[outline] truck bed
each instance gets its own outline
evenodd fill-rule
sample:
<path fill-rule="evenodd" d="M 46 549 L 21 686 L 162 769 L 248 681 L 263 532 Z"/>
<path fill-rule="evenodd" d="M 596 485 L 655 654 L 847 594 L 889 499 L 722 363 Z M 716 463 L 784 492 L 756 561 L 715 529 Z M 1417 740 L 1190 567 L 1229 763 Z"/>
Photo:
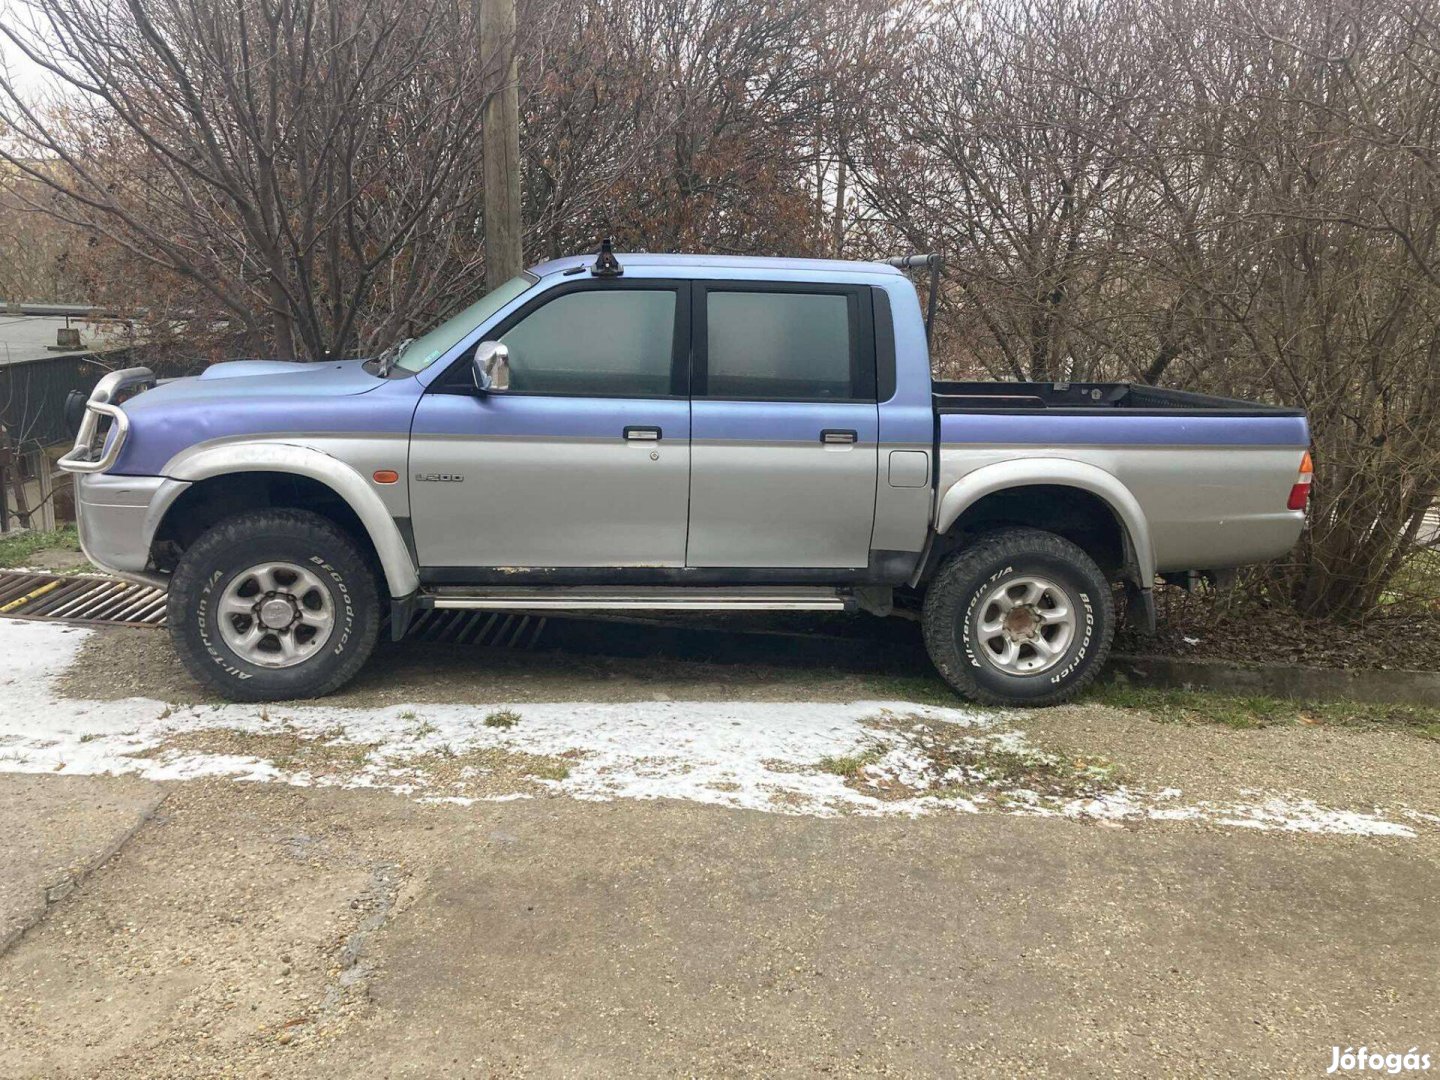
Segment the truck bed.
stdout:
<path fill-rule="evenodd" d="M 1208 569 L 1257 563 L 1285 553 L 1297 539 L 1305 516 L 1286 507 L 1310 439 L 1303 411 L 1188 392 L 1112 383 L 986 383 L 934 384 L 941 498 L 975 472 L 997 466 L 1022 473 L 1028 485 L 1075 483 L 1099 492 L 1116 480 L 1139 505 L 1153 542 L 1158 571 Z"/>
<path fill-rule="evenodd" d="M 1094 415 L 1096 410 L 1120 409 L 1130 416 L 1172 416 L 1188 414 L 1207 416 L 1303 416 L 1303 410 L 1177 390 L 1125 383 L 948 382 L 938 381 L 933 384 L 934 405 L 939 414 L 1010 412 L 1043 412 L 1062 415 Z"/>

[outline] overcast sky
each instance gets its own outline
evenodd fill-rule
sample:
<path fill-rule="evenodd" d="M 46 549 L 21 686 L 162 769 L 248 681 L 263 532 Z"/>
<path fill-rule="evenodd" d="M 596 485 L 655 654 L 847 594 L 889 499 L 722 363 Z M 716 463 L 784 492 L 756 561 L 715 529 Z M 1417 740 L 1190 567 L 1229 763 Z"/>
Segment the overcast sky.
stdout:
<path fill-rule="evenodd" d="M 44 72 L 30 61 L 4 34 L 0 32 L 0 62 L 16 85 L 24 93 L 29 94 L 43 87 L 45 80 Z M 9 0 L 0 0 L 0 22 L 7 26 L 23 26 L 28 19 L 29 13 L 23 10 L 21 5 L 14 4 Z"/>

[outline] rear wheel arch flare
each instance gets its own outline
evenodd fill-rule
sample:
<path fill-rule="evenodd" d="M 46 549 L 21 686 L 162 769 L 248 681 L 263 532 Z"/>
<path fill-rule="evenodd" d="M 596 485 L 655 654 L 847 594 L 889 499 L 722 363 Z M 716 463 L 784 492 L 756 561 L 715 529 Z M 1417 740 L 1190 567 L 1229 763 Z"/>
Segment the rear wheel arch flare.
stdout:
<path fill-rule="evenodd" d="M 1026 526 L 1065 536 L 1091 553 L 1098 563 L 1119 562 L 1112 568 L 1141 588 L 1149 588 L 1155 576 L 1155 558 L 1144 513 L 1136 499 L 1116 477 L 1095 466 L 1069 460 L 1039 461 L 1030 459 L 985 466 L 959 479 L 941 498 L 937 521 L 937 533 L 951 538 L 1003 526 Z M 1112 559 L 1103 536 L 1097 549 L 1091 536 L 1102 523 L 1120 543 L 1119 559 Z M 1056 499 L 1064 500 L 1064 505 L 1056 507 Z"/>

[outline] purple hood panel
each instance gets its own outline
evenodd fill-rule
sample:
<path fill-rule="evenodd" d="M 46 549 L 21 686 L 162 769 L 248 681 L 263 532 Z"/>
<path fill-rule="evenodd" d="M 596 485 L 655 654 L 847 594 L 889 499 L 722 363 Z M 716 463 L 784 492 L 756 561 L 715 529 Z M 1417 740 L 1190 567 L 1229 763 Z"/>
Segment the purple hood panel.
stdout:
<path fill-rule="evenodd" d="M 213 364 L 197 377 L 171 380 L 133 401 L 137 410 L 143 403 L 153 404 L 221 398 L 231 401 L 253 396 L 300 395 L 344 395 L 364 393 L 384 385 L 384 381 L 364 370 L 362 360 L 321 363 L 303 363 L 267 360 L 237 360 Z"/>
<path fill-rule="evenodd" d="M 318 364 L 298 364 L 270 361 L 236 361 L 214 365 L 199 377 L 169 381 L 124 403 L 131 426 L 129 439 L 111 473 L 129 475 L 161 475 L 167 462 L 183 449 L 211 440 L 242 436 L 302 435 L 312 433 L 407 434 L 421 388 L 414 378 L 382 380 L 364 370 L 362 361 Z"/>
<path fill-rule="evenodd" d="M 296 373 L 311 368 L 312 365 L 290 361 L 250 360 L 238 360 L 215 363 L 208 368 L 197 378 L 204 380 L 274 374 Z M 327 367 L 340 367 L 344 365 L 327 365 Z"/>

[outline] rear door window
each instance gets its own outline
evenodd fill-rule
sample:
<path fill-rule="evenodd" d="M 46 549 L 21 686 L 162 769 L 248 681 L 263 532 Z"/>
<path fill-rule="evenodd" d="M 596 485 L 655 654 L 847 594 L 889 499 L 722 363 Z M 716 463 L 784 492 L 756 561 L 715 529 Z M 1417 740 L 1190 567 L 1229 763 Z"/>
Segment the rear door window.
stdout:
<path fill-rule="evenodd" d="M 825 401 L 875 401 L 875 370 L 869 305 L 860 305 L 860 290 L 852 288 L 803 289 L 777 285 L 753 287 L 712 284 L 704 289 L 696 345 L 696 396 L 730 400 Z"/>

